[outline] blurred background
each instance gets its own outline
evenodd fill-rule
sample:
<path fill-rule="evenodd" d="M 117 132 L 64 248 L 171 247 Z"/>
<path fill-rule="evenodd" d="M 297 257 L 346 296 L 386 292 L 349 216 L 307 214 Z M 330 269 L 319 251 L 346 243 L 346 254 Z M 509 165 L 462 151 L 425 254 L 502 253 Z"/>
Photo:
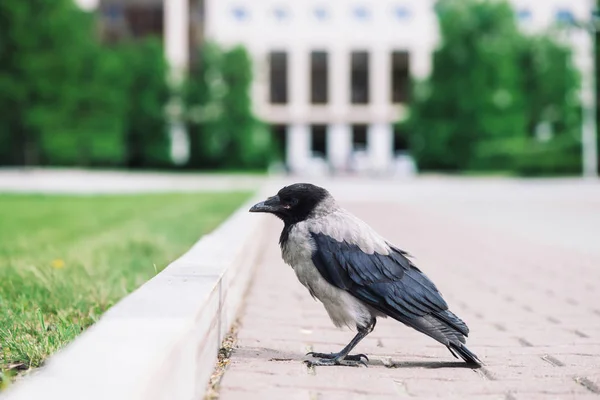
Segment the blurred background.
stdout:
<path fill-rule="evenodd" d="M 590 309 L 600 290 L 600 186 L 597 179 L 496 179 L 492 176 L 565 176 L 598 178 L 598 61 L 596 0 L 0 0 L 0 389 L 35 367 L 97 321 L 108 308 L 159 272 L 240 207 L 265 182 L 275 190 L 301 176 L 328 189 L 381 231 L 424 259 L 433 273 L 456 283 L 455 301 L 468 292 L 478 304 L 454 302 L 480 328 L 472 329 L 501 353 L 499 365 L 505 366 L 505 349 L 495 342 L 513 340 L 512 361 L 514 382 L 530 381 L 544 387 L 538 376 L 564 378 L 556 366 L 568 367 L 570 376 L 599 377 L 587 367 L 598 361 L 598 306 Z M 494 385 L 506 397 L 514 397 L 508 386 Z M 547 361 L 548 354 L 558 354 L 557 363 Z M 422 173 L 419 179 L 396 179 Z M 547 385 L 551 391 L 567 381 Z M 492 374 L 507 378 L 503 368 Z M 570 382 L 583 392 L 582 381 Z M 457 179 L 437 174 L 469 176 Z"/>
<path fill-rule="evenodd" d="M 1 0 L 0 5 L 0 166 L 60 166 L 194 170 L 275 171 L 308 174 L 408 175 L 426 171 L 519 175 L 597 175 L 598 165 L 596 131 L 597 105 L 595 0 L 363 0 L 301 1 L 273 0 Z"/>

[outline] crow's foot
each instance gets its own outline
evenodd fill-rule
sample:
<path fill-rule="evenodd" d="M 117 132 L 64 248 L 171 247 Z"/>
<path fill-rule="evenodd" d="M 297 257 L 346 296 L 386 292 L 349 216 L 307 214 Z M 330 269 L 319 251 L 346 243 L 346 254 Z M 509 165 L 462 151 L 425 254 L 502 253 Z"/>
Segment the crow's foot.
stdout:
<path fill-rule="evenodd" d="M 318 358 L 330 360 L 341 359 L 351 361 L 362 361 L 363 357 L 365 361 L 369 361 L 369 358 L 365 354 L 347 355 L 343 358 L 340 353 L 324 353 L 310 352 L 305 355 Z"/>
<path fill-rule="evenodd" d="M 367 367 L 366 362 L 361 359 L 358 360 L 354 359 L 339 359 L 335 358 L 331 359 L 327 358 L 321 358 L 314 360 L 304 360 L 308 367 L 321 366 L 343 366 L 358 367 L 363 366 Z"/>

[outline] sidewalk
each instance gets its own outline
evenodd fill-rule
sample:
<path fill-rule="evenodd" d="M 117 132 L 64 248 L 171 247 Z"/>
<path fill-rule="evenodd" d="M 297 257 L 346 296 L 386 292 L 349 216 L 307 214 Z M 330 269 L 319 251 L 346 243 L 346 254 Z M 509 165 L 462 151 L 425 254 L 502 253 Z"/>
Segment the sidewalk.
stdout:
<path fill-rule="evenodd" d="M 247 299 L 236 346 L 220 387 L 221 399 L 396 399 L 400 398 L 511 399 L 559 398 L 564 399 L 600 398 L 600 226 L 594 222 L 600 217 L 600 196 L 577 196 L 577 188 L 565 198 L 565 185 L 552 189 L 545 188 L 549 196 L 520 196 L 511 200 L 510 193 L 501 202 L 492 196 L 463 197 L 455 199 L 409 196 L 356 202 L 342 201 L 343 205 L 365 220 L 392 242 L 414 255 L 416 264 L 437 284 L 453 311 L 467 322 L 471 330 L 468 346 L 487 366 L 476 371 L 465 368 L 440 344 L 392 320 L 379 320 L 375 331 L 359 344 L 355 352 L 366 353 L 370 358 L 370 368 L 320 367 L 309 369 L 301 362 L 308 351 L 328 352 L 340 350 L 353 336 L 353 332 L 335 329 L 321 304 L 313 300 L 289 267 L 282 262 L 277 243 L 282 224 L 273 218 L 270 223 L 270 239 Z"/>
<path fill-rule="evenodd" d="M 242 191 L 252 191 L 259 187 L 267 177 L 263 175 L 224 173 L 168 172 L 163 172 L 116 170 L 102 170 L 67 168 L 0 168 L 0 192 L 60 194 L 106 194 L 182 192 L 213 192 L 237 190 Z"/>

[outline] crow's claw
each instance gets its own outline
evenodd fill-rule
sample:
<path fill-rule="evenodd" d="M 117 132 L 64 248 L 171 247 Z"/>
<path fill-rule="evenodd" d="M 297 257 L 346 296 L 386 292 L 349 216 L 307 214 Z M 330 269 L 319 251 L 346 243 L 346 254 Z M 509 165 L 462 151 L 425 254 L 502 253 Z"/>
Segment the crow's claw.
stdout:
<path fill-rule="evenodd" d="M 339 357 L 339 353 L 323 353 L 313 352 L 310 352 L 306 353 L 306 356 L 309 356 L 317 358 L 332 359 Z"/>
<path fill-rule="evenodd" d="M 351 359 L 324 358 L 320 358 L 316 360 L 304 360 L 308 367 L 321 366 L 343 366 L 358 367 L 362 366 L 369 367 L 364 360 L 360 359 L 359 360 Z"/>
<path fill-rule="evenodd" d="M 366 355 L 361 353 L 362 354 L 350 355 L 346 356 L 345 359 L 347 360 L 349 360 L 360 361 L 363 357 L 368 363 L 369 359 Z"/>
<path fill-rule="evenodd" d="M 328 360 L 334 360 L 359 361 L 366 365 L 362 359 L 364 358 L 365 361 L 369 361 L 369 358 L 364 354 L 346 355 L 345 357 L 341 357 L 339 353 L 324 353 L 310 352 L 305 355 L 310 356 L 317 358 Z"/>

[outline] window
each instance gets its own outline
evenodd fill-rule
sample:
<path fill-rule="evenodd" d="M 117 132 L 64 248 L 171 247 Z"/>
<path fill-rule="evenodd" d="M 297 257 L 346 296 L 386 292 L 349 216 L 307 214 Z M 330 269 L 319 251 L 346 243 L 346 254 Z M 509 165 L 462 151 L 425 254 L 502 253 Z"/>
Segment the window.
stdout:
<path fill-rule="evenodd" d="M 409 98 L 410 81 L 409 74 L 409 56 L 408 52 L 402 51 L 394 51 L 391 55 L 391 79 L 392 85 L 391 99 L 394 104 L 407 102 Z"/>
<path fill-rule="evenodd" d="M 359 51 L 351 53 L 351 104 L 367 104 L 369 101 L 369 62 L 368 53 L 364 51 Z"/>
<path fill-rule="evenodd" d="M 123 17 L 123 8 L 121 5 L 113 4 L 109 4 L 101 7 L 104 18 L 107 24 L 115 24 L 119 22 Z"/>
<path fill-rule="evenodd" d="M 353 13 L 355 19 L 362 21 L 367 21 L 370 17 L 370 12 L 368 8 L 364 6 L 358 6 L 354 8 Z"/>
<path fill-rule="evenodd" d="M 311 125 L 311 149 L 314 155 L 318 157 L 326 157 L 327 141 L 327 127 L 324 125 Z"/>
<path fill-rule="evenodd" d="M 277 151 L 277 157 L 281 160 L 285 160 L 286 153 L 287 139 L 287 125 L 271 125 L 272 137 L 275 143 Z"/>
<path fill-rule="evenodd" d="M 275 51 L 270 53 L 269 59 L 270 63 L 269 79 L 270 85 L 270 102 L 273 104 L 286 104 L 288 101 L 288 75 L 287 77 L 288 64 L 287 53 Z"/>
<path fill-rule="evenodd" d="M 352 145 L 353 151 L 362 150 L 366 150 L 367 146 L 367 125 L 361 124 L 352 125 Z"/>
<path fill-rule="evenodd" d="M 523 22 L 530 21 L 532 17 L 532 14 L 530 10 L 525 8 L 517 11 L 517 16 L 518 20 Z"/>
<path fill-rule="evenodd" d="M 316 19 L 320 21 L 324 21 L 329 18 L 329 13 L 327 9 L 321 6 L 314 9 L 313 12 Z"/>
<path fill-rule="evenodd" d="M 558 9 L 556 12 L 555 17 L 556 21 L 560 23 L 567 24 L 572 23 L 575 21 L 573 13 L 570 10 L 566 9 Z"/>
<path fill-rule="evenodd" d="M 288 19 L 289 19 L 290 15 L 289 10 L 283 7 L 276 7 L 273 11 L 273 13 L 275 17 L 278 21 L 284 21 Z"/>
<path fill-rule="evenodd" d="M 249 15 L 248 11 L 243 7 L 239 6 L 234 8 L 231 11 L 234 18 L 239 21 L 243 21 L 247 19 L 248 19 Z"/>
<path fill-rule="evenodd" d="M 394 138 L 394 153 L 401 153 L 405 152 L 409 149 L 408 134 L 406 131 L 400 128 L 395 124 L 393 128 Z"/>
<path fill-rule="evenodd" d="M 411 16 L 411 12 L 407 7 L 403 6 L 399 6 L 395 7 L 394 12 L 396 18 L 401 21 L 408 20 Z"/>
<path fill-rule="evenodd" d="M 206 7 L 205 6 L 205 0 L 198 0 L 191 4 L 194 5 L 195 3 L 195 7 L 192 9 L 195 9 L 196 13 L 196 19 L 200 21 L 204 21 L 206 13 L 205 12 Z"/>
<path fill-rule="evenodd" d="M 129 27 L 130 31 L 134 37 L 142 37 L 155 35 L 156 36 L 162 36 L 163 32 L 163 12 L 162 5 L 156 6 L 130 6 L 125 8 L 125 14 Z"/>
<path fill-rule="evenodd" d="M 323 51 L 313 51 L 311 54 L 311 104 L 326 104 L 328 101 L 328 54 Z"/>

